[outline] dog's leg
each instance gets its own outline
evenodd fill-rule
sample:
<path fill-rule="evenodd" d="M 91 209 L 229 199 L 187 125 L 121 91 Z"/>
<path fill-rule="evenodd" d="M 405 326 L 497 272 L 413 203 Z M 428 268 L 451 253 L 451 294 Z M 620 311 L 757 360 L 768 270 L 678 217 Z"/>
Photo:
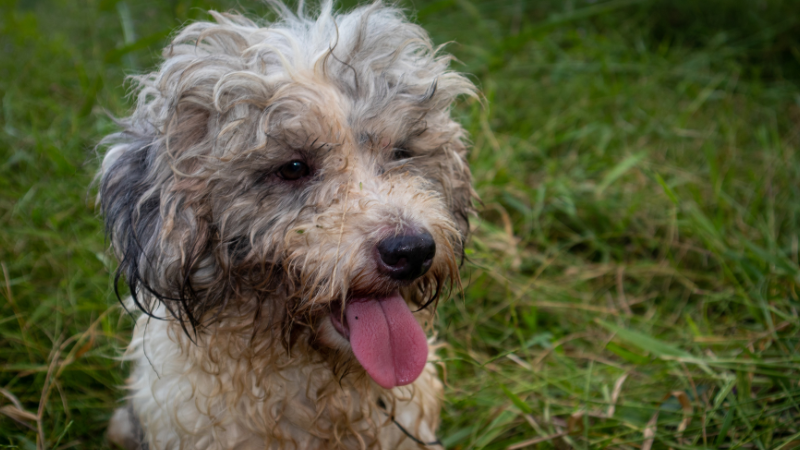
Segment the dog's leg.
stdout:
<path fill-rule="evenodd" d="M 125 407 L 117 409 L 114 413 L 109 423 L 108 432 L 108 438 L 110 442 L 126 450 L 148 450 L 148 446 L 144 439 L 144 434 L 138 419 L 134 414 L 132 404 L 128 403 Z"/>

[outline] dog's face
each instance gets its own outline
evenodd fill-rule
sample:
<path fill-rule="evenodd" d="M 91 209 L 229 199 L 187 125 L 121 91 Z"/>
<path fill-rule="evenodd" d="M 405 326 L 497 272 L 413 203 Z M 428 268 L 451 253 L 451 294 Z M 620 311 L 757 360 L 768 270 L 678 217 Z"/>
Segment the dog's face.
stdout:
<path fill-rule="evenodd" d="M 375 381 L 386 388 L 409 383 L 417 377 L 427 358 L 427 343 L 406 302 L 423 308 L 458 277 L 457 269 L 466 237 L 473 193 L 466 161 L 463 129 L 450 118 L 450 105 L 457 95 L 473 93 L 471 82 L 447 69 L 449 58 L 435 54 L 424 31 L 404 20 L 398 11 L 375 4 L 338 17 L 324 11 L 316 20 L 283 13 L 283 21 L 263 28 L 241 17 L 214 14 L 217 22 L 192 24 L 175 37 L 158 72 L 138 78 L 139 102 L 133 115 L 122 122 L 125 130 L 108 138 L 111 146 L 103 162 L 100 194 L 109 232 L 135 300 L 147 312 L 160 300 L 181 324 L 207 330 L 219 318 L 259 311 L 265 303 L 271 317 L 252 317 L 282 331 L 288 346 L 296 334 L 327 347 L 352 352 Z"/>

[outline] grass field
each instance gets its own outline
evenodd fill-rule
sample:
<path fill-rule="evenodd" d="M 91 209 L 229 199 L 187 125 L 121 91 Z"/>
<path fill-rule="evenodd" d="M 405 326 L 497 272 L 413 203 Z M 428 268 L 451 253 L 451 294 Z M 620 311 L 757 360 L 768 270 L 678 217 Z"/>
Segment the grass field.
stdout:
<path fill-rule="evenodd" d="M 800 4 L 794 1 L 478 0 L 413 1 L 404 3 L 438 43 L 447 42 L 485 94 L 487 107 L 465 99 L 455 110 L 475 142 L 470 158 L 482 205 L 463 271 L 465 290 L 440 305 L 439 316 L 447 390 L 441 438 L 452 449 L 574 448 L 673 449 L 726 448 L 788 449 L 800 445 L 800 264 Z M 107 250 L 90 185 L 99 161 L 93 145 L 114 128 L 106 112 L 122 116 L 129 107 L 123 76 L 151 69 L 171 30 L 190 19 L 207 18 L 203 9 L 238 9 L 264 16 L 268 9 L 259 2 L 211 0 L 0 0 L 0 417 L 0 448 L 105 448 L 104 427 L 119 399 L 126 368 L 113 359 L 126 344 L 132 322 L 116 308 L 110 280 L 115 264 Z"/>

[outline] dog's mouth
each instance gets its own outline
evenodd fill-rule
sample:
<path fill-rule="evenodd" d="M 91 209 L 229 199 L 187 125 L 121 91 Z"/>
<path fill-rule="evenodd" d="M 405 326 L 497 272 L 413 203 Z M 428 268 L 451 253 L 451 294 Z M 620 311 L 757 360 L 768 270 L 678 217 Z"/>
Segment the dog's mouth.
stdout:
<path fill-rule="evenodd" d="M 350 342 L 351 347 L 358 361 L 375 382 L 386 389 L 409 384 L 416 380 L 424 368 L 428 354 L 427 340 L 424 331 L 397 290 L 385 297 L 356 297 L 348 299 L 343 313 L 341 302 L 332 303 L 330 318 L 335 329 Z"/>

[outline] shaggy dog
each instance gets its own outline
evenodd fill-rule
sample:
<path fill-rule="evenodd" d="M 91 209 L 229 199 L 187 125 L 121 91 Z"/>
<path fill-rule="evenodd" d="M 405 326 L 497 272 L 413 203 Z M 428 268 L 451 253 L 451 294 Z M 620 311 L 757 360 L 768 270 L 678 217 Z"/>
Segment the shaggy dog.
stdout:
<path fill-rule="evenodd" d="M 132 295 L 125 305 L 141 310 L 126 358 L 132 362 L 128 405 L 115 412 L 109 428 L 109 440 L 129 449 L 381 449 L 436 448 L 442 388 L 434 364 L 433 339 L 427 339 L 437 298 L 456 283 L 475 196 L 465 158 L 465 131 L 450 116 L 451 103 L 461 94 L 474 95 L 474 87 L 463 75 L 447 70 L 451 58 L 435 49 L 424 30 L 406 20 L 399 10 L 376 3 L 338 15 L 327 0 L 313 16 L 274 4 L 280 20 L 263 25 L 238 15 L 210 12 L 216 22 L 193 23 L 180 31 L 164 52 L 158 71 L 135 78 L 137 104 L 131 116 L 120 121 L 121 131 L 105 138 L 99 195 L 110 239 L 120 263 L 117 277 L 125 277 Z"/>

